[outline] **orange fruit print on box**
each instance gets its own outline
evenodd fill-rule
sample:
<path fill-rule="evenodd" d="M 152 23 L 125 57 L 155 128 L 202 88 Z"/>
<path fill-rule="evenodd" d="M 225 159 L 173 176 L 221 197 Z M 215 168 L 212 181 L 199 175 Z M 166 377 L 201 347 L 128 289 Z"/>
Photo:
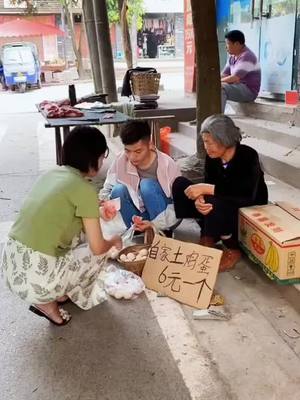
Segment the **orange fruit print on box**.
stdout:
<path fill-rule="evenodd" d="M 263 239 L 257 234 L 255 233 L 254 232 L 251 236 L 251 241 L 252 247 L 259 255 L 263 255 L 265 252 L 265 247 Z"/>

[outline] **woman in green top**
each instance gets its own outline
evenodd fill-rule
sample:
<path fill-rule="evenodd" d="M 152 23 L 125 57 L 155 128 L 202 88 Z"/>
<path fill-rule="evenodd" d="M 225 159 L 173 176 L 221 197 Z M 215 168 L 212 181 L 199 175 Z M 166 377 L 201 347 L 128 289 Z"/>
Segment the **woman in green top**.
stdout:
<path fill-rule="evenodd" d="M 102 302 L 105 298 L 103 282 L 99 276 L 105 260 L 105 254 L 113 245 L 120 250 L 122 244 L 120 237 L 115 235 L 110 241 L 103 238 L 99 220 L 99 205 L 96 191 L 87 179 L 96 176 L 108 152 L 106 140 L 103 134 L 96 128 L 81 125 L 72 130 L 63 145 L 63 165 L 48 172 L 36 182 L 26 200 L 11 230 L 3 253 L 2 268 L 5 279 L 10 290 L 27 302 L 31 303 L 30 310 L 58 325 L 65 325 L 72 317 L 58 305 L 69 299 L 83 309 L 88 309 Z M 78 245 L 81 230 L 85 231 L 87 243 Z M 102 215 L 106 220 L 114 216 Z"/>

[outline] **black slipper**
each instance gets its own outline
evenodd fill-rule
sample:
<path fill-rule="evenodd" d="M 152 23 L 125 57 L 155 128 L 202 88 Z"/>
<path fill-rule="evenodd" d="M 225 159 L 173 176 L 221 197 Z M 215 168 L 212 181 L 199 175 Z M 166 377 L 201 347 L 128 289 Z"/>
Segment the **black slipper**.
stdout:
<path fill-rule="evenodd" d="M 69 319 L 63 317 L 65 316 L 61 315 L 63 322 L 62 323 L 58 323 L 51 318 L 45 313 L 38 308 L 32 305 L 29 308 L 29 310 L 37 315 L 45 318 L 52 323 L 57 326 L 62 326 L 67 324 L 71 319 L 71 317 L 68 313 L 69 317 Z M 61 310 L 65 312 L 64 310 L 60 309 Z M 66 315 L 65 313 L 64 315 Z"/>

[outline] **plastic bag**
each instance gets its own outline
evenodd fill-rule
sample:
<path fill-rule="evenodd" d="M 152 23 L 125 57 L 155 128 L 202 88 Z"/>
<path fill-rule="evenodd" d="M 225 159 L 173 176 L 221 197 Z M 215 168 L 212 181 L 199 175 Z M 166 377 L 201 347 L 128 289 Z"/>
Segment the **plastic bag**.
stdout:
<path fill-rule="evenodd" d="M 123 248 L 127 247 L 133 244 L 133 238 L 135 230 L 135 228 L 133 224 L 130 228 L 121 235 L 123 246 Z"/>
<path fill-rule="evenodd" d="M 140 277 L 128 271 L 120 269 L 112 265 L 110 265 L 106 270 L 106 274 L 104 278 L 104 288 L 107 294 L 117 299 L 132 299 L 136 298 L 136 296 L 144 291 L 145 287 L 144 283 Z"/>
<path fill-rule="evenodd" d="M 119 211 L 116 216 L 116 217 L 109 221 L 106 221 L 100 218 L 100 222 L 102 231 L 104 238 L 108 240 L 115 235 L 122 235 L 127 229 L 125 224 Z"/>

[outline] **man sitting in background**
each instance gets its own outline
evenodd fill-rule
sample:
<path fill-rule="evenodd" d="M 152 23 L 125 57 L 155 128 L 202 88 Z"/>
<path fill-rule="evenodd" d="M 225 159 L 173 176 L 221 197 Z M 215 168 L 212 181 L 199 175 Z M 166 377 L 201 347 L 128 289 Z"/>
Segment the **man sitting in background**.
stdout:
<path fill-rule="evenodd" d="M 156 149 L 151 141 L 151 135 L 150 128 L 147 122 L 133 120 L 123 125 L 120 135 L 125 150 L 118 156 L 108 171 L 104 185 L 100 192 L 99 196 L 100 200 L 105 200 L 117 198 L 121 198 L 121 214 L 124 222 L 127 228 L 131 227 L 133 216 L 137 216 L 142 217 L 142 221 L 135 223 L 137 230 L 143 231 L 153 224 L 158 229 L 165 230 L 169 229 L 177 223 L 173 204 L 171 187 L 175 178 L 181 175 L 179 168 L 172 158 Z"/>
<path fill-rule="evenodd" d="M 256 56 L 245 44 L 245 38 L 243 33 L 238 30 L 232 30 L 225 35 L 226 45 L 226 49 L 230 56 L 221 74 L 222 96 L 222 112 L 224 112 L 227 100 L 230 100 L 238 102 L 251 102 L 255 100 L 259 93 L 261 81 L 261 70 Z"/>

